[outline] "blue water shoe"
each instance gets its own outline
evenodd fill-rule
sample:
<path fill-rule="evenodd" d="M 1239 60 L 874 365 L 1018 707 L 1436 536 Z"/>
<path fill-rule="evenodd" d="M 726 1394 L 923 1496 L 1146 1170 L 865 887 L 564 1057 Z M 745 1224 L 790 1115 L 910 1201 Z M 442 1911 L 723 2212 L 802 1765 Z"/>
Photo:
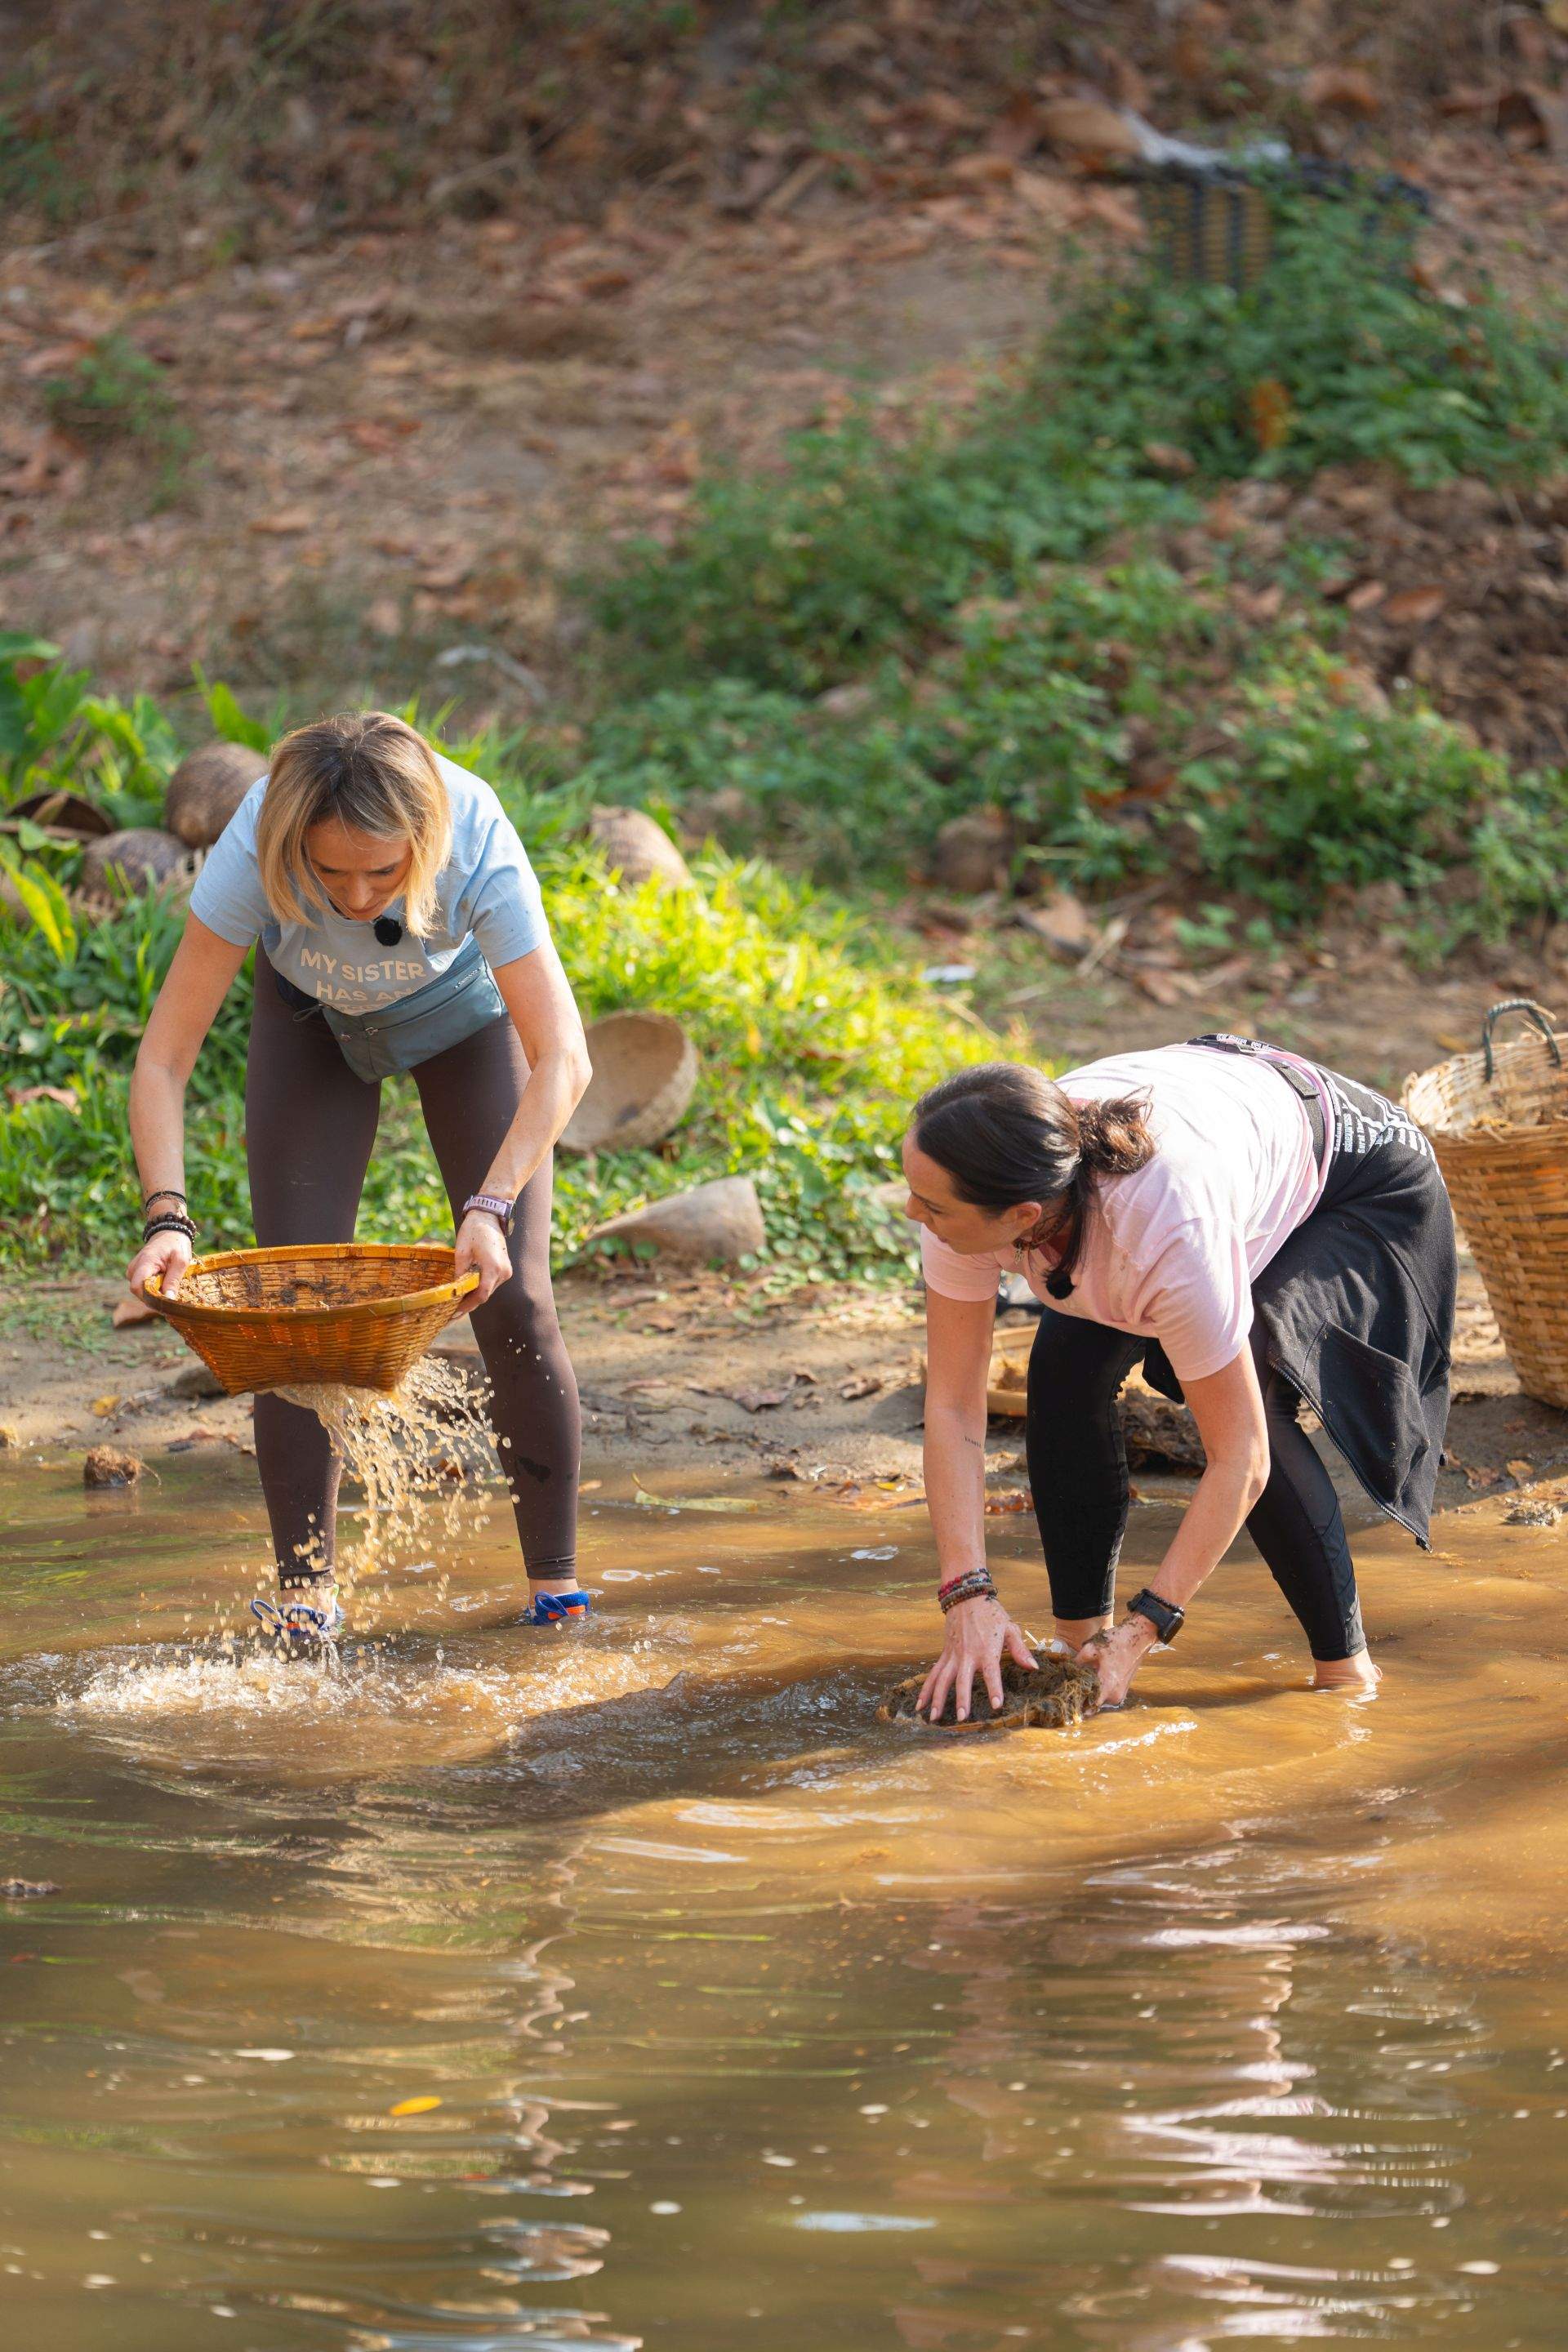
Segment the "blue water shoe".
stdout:
<path fill-rule="evenodd" d="M 531 1626 L 561 1625 L 584 1622 L 591 1612 L 591 1596 L 585 1591 L 579 1590 L 567 1593 L 556 1594 L 541 1592 L 534 1597 L 517 1622 Z"/>
<path fill-rule="evenodd" d="M 334 1591 L 312 1601 L 300 1599 L 275 1601 L 258 1597 L 251 1601 L 251 1611 L 265 1631 L 271 1634 L 279 1652 L 292 1658 L 310 1659 L 335 1653 L 337 1638 L 344 1623 L 344 1614 Z"/>

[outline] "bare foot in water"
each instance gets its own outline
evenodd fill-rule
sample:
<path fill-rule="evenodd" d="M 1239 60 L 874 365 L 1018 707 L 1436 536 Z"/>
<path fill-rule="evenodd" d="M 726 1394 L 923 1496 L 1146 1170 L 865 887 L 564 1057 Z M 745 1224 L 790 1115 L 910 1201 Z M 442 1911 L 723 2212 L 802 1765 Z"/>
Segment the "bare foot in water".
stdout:
<path fill-rule="evenodd" d="M 1338 1691 L 1366 1696 L 1374 1696 L 1382 1678 L 1381 1671 L 1373 1662 L 1365 1650 L 1345 1659 L 1330 1662 L 1315 1661 L 1312 1689 Z"/>

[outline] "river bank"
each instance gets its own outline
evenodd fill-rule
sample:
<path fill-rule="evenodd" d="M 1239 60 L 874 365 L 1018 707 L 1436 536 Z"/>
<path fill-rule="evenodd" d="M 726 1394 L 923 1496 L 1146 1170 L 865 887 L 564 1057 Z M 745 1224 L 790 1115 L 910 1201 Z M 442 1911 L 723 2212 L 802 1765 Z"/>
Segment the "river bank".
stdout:
<path fill-rule="evenodd" d="M 641 1270 L 626 1276 L 567 1274 L 557 1292 L 583 1393 L 585 1478 L 634 1475 L 651 1494 L 668 1480 L 687 1495 L 760 1478 L 858 1510 L 876 1511 L 920 1500 L 924 1327 L 915 1286 L 819 1285 L 773 1295 L 763 1278 Z M 52 1462 L 107 1441 L 134 1451 L 155 1475 L 160 1458 L 207 1446 L 250 1451 L 249 1402 L 203 1393 L 205 1367 L 159 1322 L 113 1327 L 112 1310 L 127 1295 L 111 1276 L 81 1275 L 0 1281 L 0 1423 L 9 1452 Z M 1531 1497 L 1568 1496 L 1568 1418 L 1524 1396 L 1502 1348 L 1474 1266 L 1464 1261 L 1447 1461 L 1438 1486 L 1442 1512 L 1495 1502 L 1500 1514 Z M 989 1468 L 998 1517 L 1023 1507 L 1021 1423 L 992 1420 Z M 1166 1500 L 1190 1487 L 1192 1473 L 1148 1460 L 1134 1468 L 1141 1493 Z M 465 1318 L 444 1333 L 437 1349 L 479 1377 L 478 1355 Z M 1363 1527 L 1376 1516 L 1344 1480 L 1345 1502 Z"/>

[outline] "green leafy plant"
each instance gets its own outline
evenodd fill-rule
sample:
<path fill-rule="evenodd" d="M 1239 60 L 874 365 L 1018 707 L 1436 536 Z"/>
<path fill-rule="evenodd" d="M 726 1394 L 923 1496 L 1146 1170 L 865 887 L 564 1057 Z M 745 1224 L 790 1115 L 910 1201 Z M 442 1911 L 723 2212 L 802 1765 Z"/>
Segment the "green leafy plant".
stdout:
<path fill-rule="evenodd" d="M 1470 472 L 1494 478 L 1540 474 L 1568 454 L 1568 362 L 1563 316 L 1508 302 L 1482 279 L 1450 299 L 1430 290 L 1410 264 L 1407 221 L 1390 219 L 1356 195 L 1278 202 L 1273 257 L 1249 288 L 1172 283 L 1155 268 L 1137 268 L 1109 289 L 1102 278 L 1079 284 L 1044 353 L 1037 382 L 1070 437 L 1156 469 L 1173 447 L 1210 476 L 1304 476 L 1329 463 L 1379 462 L 1423 485 Z"/>
<path fill-rule="evenodd" d="M 493 778 L 528 840 L 546 889 L 555 936 L 586 1015 L 646 1003 L 686 1023 L 704 1060 L 697 1098 L 677 1136 L 658 1150 L 562 1159 L 555 1189 L 558 1252 L 575 1255 L 602 1219 L 661 1192 L 741 1170 L 752 1174 L 767 1203 L 768 1257 L 785 1269 L 837 1273 L 904 1265 L 909 1236 L 870 1199 L 871 1188 L 897 1173 L 897 1149 L 910 1100 L 939 1074 L 996 1045 L 916 983 L 865 914 L 757 861 L 702 860 L 693 891 L 621 890 L 573 831 L 584 802 L 516 767 L 495 739 L 451 744 L 454 756 Z M 0 1057 L 18 1098 L 0 1108 L 0 1248 L 23 1257 L 121 1251 L 133 1230 L 137 1200 L 126 1125 L 126 1096 L 135 1052 L 184 923 L 183 905 L 153 892 L 135 896 L 107 921 L 83 920 L 44 856 L 4 851 L 0 886 Z M 207 1237 L 234 1243 L 249 1237 L 243 1149 L 247 988 L 238 984 L 221 1008 L 193 1076 L 189 1121 L 191 1192 Z M 370 1239 L 447 1228 L 448 1212 L 410 1086 L 395 1086 L 370 1172 L 360 1231 Z M 94 699 L 97 726 L 125 715 Z"/>

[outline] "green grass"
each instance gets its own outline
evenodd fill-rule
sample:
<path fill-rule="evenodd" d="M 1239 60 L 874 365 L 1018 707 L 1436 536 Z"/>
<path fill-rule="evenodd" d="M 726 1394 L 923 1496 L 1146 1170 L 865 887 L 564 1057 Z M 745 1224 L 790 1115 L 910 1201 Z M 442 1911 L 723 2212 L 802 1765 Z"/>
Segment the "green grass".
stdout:
<path fill-rule="evenodd" d="M 194 437 L 165 383 L 163 370 L 121 334 L 113 333 L 98 340 L 63 375 L 47 380 L 43 386 L 44 404 L 54 423 L 79 441 L 98 448 L 123 446 L 152 466 L 147 484 L 154 503 L 167 503 L 179 492 Z"/>
<path fill-rule="evenodd" d="M 1562 306 L 1517 308 L 1479 279 L 1447 299 L 1432 291 L 1410 265 L 1408 216 L 1379 215 L 1357 199 L 1278 203 L 1274 256 L 1253 288 L 1173 285 L 1154 267 L 1131 272 L 1120 286 L 1079 288 L 1054 334 L 1038 380 L 1065 429 L 1080 445 L 1156 471 L 1150 449 L 1182 449 L 1205 477 L 1306 476 L 1326 465 L 1373 461 L 1427 487 L 1469 473 L 1493 479 L 1537 476 L 1561 464 L 1568 440 L 1568 376 Z"/>
<path fill-rule="evenodd" d="M 569 1260 L 603 1219 L 657 1195 L 734 1171 L 752 1174 L 765 1204 L 768 1262 L 805 1275 L 841 1275 L 906 1264 L 908 1229 L 870 1195 L 897 1171 L 897 1150 L 910 1102 L 939 1074 L 995 1045 L 916 983 L 865 915 L 761 864 L 716 856 L 700 862 L 693 891 L 621 890 L 572 831 L 581 795 L 539 795 L 518 772 L 502 744 L 455 744 L 454 756 L 491 777 L 516 816 L 542 877 L 556 939 L 586 1017 L 646 1003 L 684 1021 L 703 1059 L 697 1099 L 678 1134 L 658 1150 L 561 1159 L 557 1178 L 556 1248 Z M 0 918 L 0 1057 L 14 1094 L 48 1086 L 70 1093 L 74 1108 L 45 1096 L 0 1107 L 0 1251 L 19 1261 L 100 1259 L 129 1253 L 140 1222 L 125 1118 L 129 1076 L 140 1035 L 180 934 L 182 909 L 156 897 L 138 897 L 110 921 L 89 923 L 73 910 L 68 890 L 76 852 L 41 841 L 29 856 L 4 851 L 10 887 L 26 903 Z M 250 1239 L 243 1148 L 247 982 L 232 991 L 206 1043 L 191 1087 L 187 1186 L 205 1239 L 217 1244 Z M 450 1228 L 410 1082 L 395 1085 L 368 1180 L 361 1234 L 378 1239 Z M 152 781 L 152 712 L 135 729 L 115 704 L 83 696 L 43 757 L 12 759 L 11 795 L 57 775 L 94 790 L 107 772 Z M 13 657 L 8 676 L 18 698 L 53 723 L 65 695 L 55 672 Z M 240 717 L 215 688 L 211 706 Z"/>
<path fill-rule="evenodd" d="M 1048 345 L 1022 381 L 996 384 L 959 417 L 900 422 L 868 412 L 797 440 L 772 472 L 714 477 L 677 547 L 633 546 L 590 591 L 605 638 L 604 687 L 583 735 L 562 747 L 555 770 L 601 796 L 674 809 L 727 795 L 726 834 L 817 871 L 897 880 L 921 865 L 947 818 L 991 803 L 1013 819 L 1019 860 L 1090 894 L 1146 875 L 1234 897 L 1259 922 L 1310 924 L 1337 884 L 1395 881 L 1412 897 L 1412 944 L 1433 954 L 1476 932 L 1492 938 L 1549 909 L 1568 843 L 1568 783 L 1562 773 L 1515 774 L 1411 694 L 1369 715 L 1337 684 L 1344 615 L 1317 590 L 1332 551 L 1298 544 L 1248 583 L 1219 541 L 1207 577 L 1176 571 L 1161 552 L 1222 479 L 1306 475 L 1327 464 L 1379 467 L 1424 487 L 1462 473 L 1523 480 L 1568 463 L 1568 336 L 1563 317 L 1516 310 L 1479 282 L 1458 308 L 1412 274 L 1405 224 L 1373 218 L 1358 198 L 1280 205 L 1276 260 L 1252 290 L 1171 285 L 1153 265 L 1071 280 Z M 1260 627 L 1235 591 L 1274 577 L 1286 593 L 1279 618 Z"/>
<path fill-rule="evenodd" d="M 1093 895 L 1148 878 L 1185 902 L 1194 953 L 1315 922 L 1332 893 L 1396 883 L 1409 946 L 1426 959 L 1558 910 L 1568 853 L 1568 776 L 1513 772 L 1410 693 L 1373 709 L 1342 662 L 1343 614 L 1318 592 L 1329 552 L 1302 546 L 1256 562 L 1216 538 L 1206 571 L 1170 561 L 1215 482 L 1354 463 L 1428 485 L 1461 472 L 1523 479 L 1568 461 L 1568 351 L 1560 320 L 1516 312 L 1479 284 L 1462 308 L 1426 291 L 1352 203 L 1282 214 L 1278 263 L 1254 291 L 1172 288 L 1149 268 L 1075 284 L 1038 362 L 949 417 L 866 413 L 799 439 L 770 471 L 713 477 L 678 546 L 634 545 L 593 586 L 598 683 L 578 708 L 515 739 L 454 748 L 495 780 L 541 865 L 563 952 L 587 1013 L 652 1003 L 687 1021 L 705 1058 L 692 1114 L 661 1151 L 562 1161 L 557 1235 L 568 1256 L 614 1211 L 709 1176 L 746 1170 L 765 1194 L 773 1259 L 828 1275 L 903 1262 L 905 1236 L 867 1197 L 892 1161 L 909 1100 L 939 1072 L 994 1047 L 910 978 L 854 895 L 918 870 L 948 817 L 994 804 L 1012 820 L 1017 866 Z M 0 914 L 0 1053 L 14 1084 L 70 1087 L 74 1111 L 45 1097 L 0 1109 L 0 1249 L 28 1258 L 123 1252 L 136 1222 L 123 1117 L 129 1063 L 178 929 L 170 908 L 142 899 L 105 926 L 82 926 L 68 901 L 75 854 L 25 828 L 10 835 L 12 915 Z M 169 712 L 144 697 L 122 706 L 20 635 L 0 640 L 0 803 L 68 781 L 127 824 L 152 819 L 179 745 Z M 571 830 L 593 798 L 678 812 L 722 795 L 735 856 L 712 855 L 689 897 L 614 890 Z M 191 1109 L 193 1195 L 206 1231 L 245 1239 L 241 1079 L 246 1013 L 237 991 L 201 1059 Z M 395 1088 L 366 1194 L 367 1234 L 440 1230 L 447 1219 L 407 1087 Z M 131 429 L 150 383 L 103 348 L 74 393 Z M 213 728 L 258 741 L 267 726 L 202 681 Z M 1273 579 L 1285 593 L 1273 620 L 1258 624 L 1255 590 Z"/>

